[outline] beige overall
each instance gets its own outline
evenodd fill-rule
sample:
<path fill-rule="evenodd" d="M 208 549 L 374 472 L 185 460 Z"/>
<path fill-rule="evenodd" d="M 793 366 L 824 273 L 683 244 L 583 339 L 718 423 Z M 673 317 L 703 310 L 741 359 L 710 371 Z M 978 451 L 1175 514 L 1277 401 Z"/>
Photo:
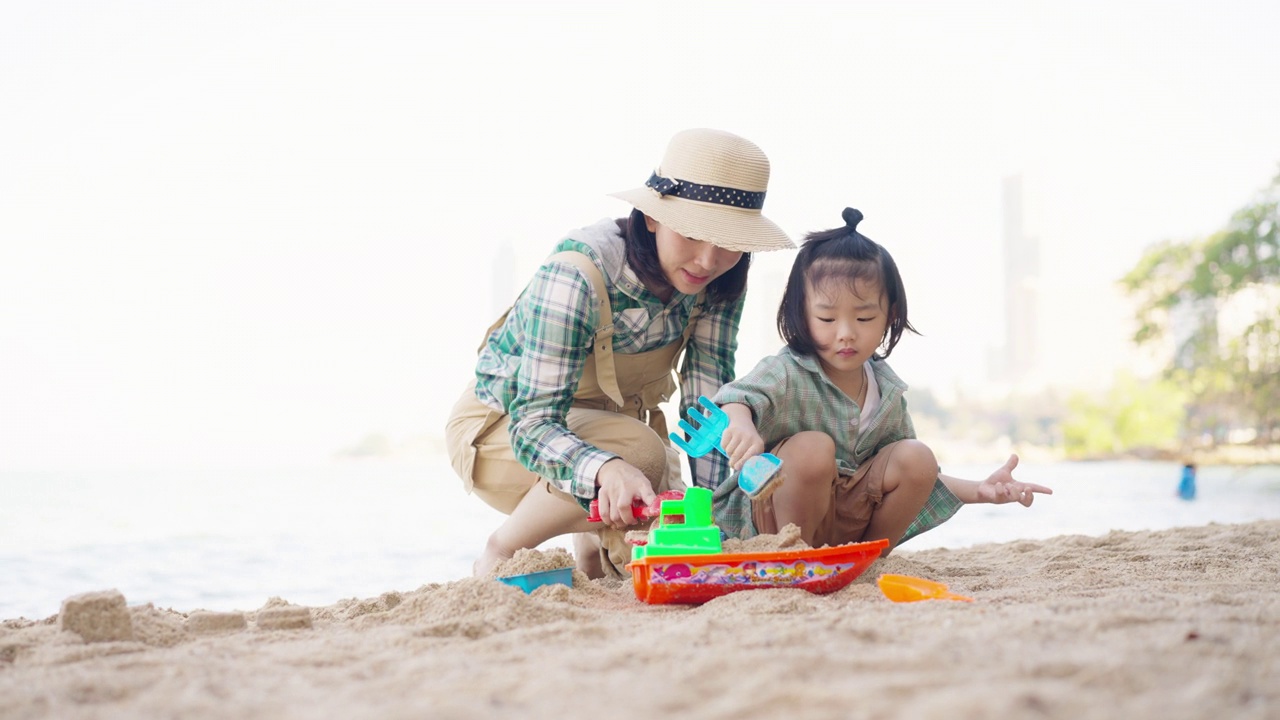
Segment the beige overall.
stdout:
<path fill-rule="evenodd" d="M 701 301 L 694 307 L 681 340 L 648 352 L 614 355 L 612 310 L 603 275 L 587 255 L 569 250 L 552 256 L 549 261 L 566 261 L 580 269 L 594 287 L 600 321 L 570 409 L 565 418 L 566 427 L 587 444 L 616 454 L 648 476 L 656 492 L 682 486 L 679 453 L 669 442 L 665 419 L 658 405 L 670 398 L 676 388 L 673 376 L 679 356 L 688 341 L 701 310 Z M 509 515 L 539 479 L 515 458 L 508 430 L 509 416 L 478 401 L 473 380 L 453 407 L 445 432 L 451 463 L 467 489 L 498 510 Z M 622 576 L 631 551 L 624 540 L 625 531 L 606 528 L 599 531 L 604 569 Z M 569 502 L 576 502 L 572 497 L 546 483 L 547 490 Z M 486 332 L 486 338 L 506 320 L 506 313 Z"/>

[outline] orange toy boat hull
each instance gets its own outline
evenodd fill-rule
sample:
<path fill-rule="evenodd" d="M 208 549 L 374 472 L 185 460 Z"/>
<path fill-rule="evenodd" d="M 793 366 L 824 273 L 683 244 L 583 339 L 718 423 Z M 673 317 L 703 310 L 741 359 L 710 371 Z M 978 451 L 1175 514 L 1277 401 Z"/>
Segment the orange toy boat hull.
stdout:
<path fill-rule="evenodd" d="M 632 574 L 634 590 L 638 599 L 651 604 L 677 603 L 698 604 L 729 593 L 743 590 L 773 588 L 796 588 L 819 594 L 834 592 L 846 586 L 870 566 L 888 544 L 887 540 L 874 541 L 813 549 L 785 551 L 644 557 L 626 565 Z"/>

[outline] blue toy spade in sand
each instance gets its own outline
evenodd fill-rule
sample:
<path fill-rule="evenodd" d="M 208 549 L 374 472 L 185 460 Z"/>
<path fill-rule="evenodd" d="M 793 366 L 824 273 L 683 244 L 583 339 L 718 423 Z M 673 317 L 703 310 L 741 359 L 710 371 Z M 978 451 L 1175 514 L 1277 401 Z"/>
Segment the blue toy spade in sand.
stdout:
<path fill-rule="evenodd" d="M 728 454 L 720 444 L 722 434 L 729 424 L 729 416 L 715 404 L 704 396 L 700 396 L 698 400 L 701 410 L 696 406 L 690 407 L 686 413 L 687 419 L 681 419 L 678 426 L 690 436 L 687 441 L 673 432 L 669 436 L 674 443 L 691 457 L 700 458 L 714 449 L 727 458 Z M 746 460 L 738 474 L 738 486 L 750 497 L 755 498 L 772 492 L 781 481 L 782 461 L 773 454 L 764 453 Z"/>

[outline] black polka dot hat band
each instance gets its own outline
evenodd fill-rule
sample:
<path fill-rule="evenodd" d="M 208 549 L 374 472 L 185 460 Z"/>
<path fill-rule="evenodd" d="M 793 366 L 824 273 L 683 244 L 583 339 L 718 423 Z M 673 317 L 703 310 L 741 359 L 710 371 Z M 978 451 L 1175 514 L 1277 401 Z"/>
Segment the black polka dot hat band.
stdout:
<path fill-rule="evenodd" d="M 686 199 L 752 209 L 762 209 L 766 192 L 752 192 L 717 186 L 699 184 L 681 180 L 662 177 L 654 173 L 645 184 L 663 197 L 670 195 Z"/>
<path fill-rule="evenodd" d="M 641 188 L 611 194 L 630 203 L 645 214 L 687 238 L 709 242 L 731 250 L 749 252 L 794 248 L 794 244 L 780 228 L 761 214 L 770 172 L 769 161 L 762 151 L 750 141 L 727 132 L 708 129 L 693 129 L 679 132 L 671 139 L 661 165 Z"/>

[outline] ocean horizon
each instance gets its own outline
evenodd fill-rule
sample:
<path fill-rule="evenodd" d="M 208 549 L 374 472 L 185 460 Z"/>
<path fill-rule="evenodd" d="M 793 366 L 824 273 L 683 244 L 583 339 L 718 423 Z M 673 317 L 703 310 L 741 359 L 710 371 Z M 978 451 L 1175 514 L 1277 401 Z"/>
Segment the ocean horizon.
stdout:
<path fill-rule="evenodd" d="M 411 461 L 340 461 L 308 467 L 232 469 L 192 468 L 96 471 L 0 472 L 6 500 L 0 507 L 0 619 L 42 619 L 58 613 L 62 599 L 82 592 L 119 589 L 131 604 L 152 604 L 177 610 L 254 610 L 275 596 L 301 605 L 324 606 L 346 598 L 365 598 L 468 577 L 476 553 L 502 516 L 464 492 L 443 456 Z M 1032 507 L 976 505 L 963 508 L 950 522 L 903 545 L 899 552 L 1078 535 L 1102 535 L 1113 530 L 1138 531 L 1280 518 L 1280 465 L 1199 467 L 1195 500 L 1183 500 L 1176 495 L 1182 466 L 1173 462 L 1111 461 L 1091 462 L 1021 463 L 1014 476 L 1054 488 L 1053 496 L 1038 496 Z M 948 474 L 979 480 L 998 467 L 995 463 L 947 467 Z M 543 547 L 568 547 L 568 537 L 552 540 Z"/>

